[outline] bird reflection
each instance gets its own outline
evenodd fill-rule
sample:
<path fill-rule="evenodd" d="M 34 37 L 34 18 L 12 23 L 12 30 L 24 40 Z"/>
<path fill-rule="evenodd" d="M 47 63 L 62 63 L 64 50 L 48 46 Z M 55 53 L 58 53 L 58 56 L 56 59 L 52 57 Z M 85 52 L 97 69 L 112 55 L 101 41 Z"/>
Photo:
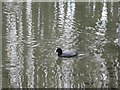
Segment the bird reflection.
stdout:
<path fill-rule="evenodd" d="M 60 57 L 59 56 L 57 62 L 56 60 L 57 65 L 60 65 L 62 62 L 62 58 Z"/>

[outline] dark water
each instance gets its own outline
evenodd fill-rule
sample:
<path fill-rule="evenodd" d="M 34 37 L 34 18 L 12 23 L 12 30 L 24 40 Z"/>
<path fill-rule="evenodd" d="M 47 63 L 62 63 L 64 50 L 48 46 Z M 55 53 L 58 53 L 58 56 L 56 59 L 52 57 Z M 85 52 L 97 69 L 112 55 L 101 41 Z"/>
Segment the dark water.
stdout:
<path fill-rule="evenodd" d="M 46 3 L 38 2 L 27 2 L 29 3 L 21 2 L 3 2 L 2 5 L 2 67 L 2 87 L 5 88 L 59 88 L 111 88 L 120 88 L 120 56 L 118 42 L 119 44 L 120 18 L 120 10 L 119 3 L 107 2 L 79 2 L 74 3 L 70 2 L 55 2 L 57 3 L 51 2 Z M 71 49 L 78 50 L 79 56 L 71 58 L 58 58 L 55 51 L 58 46 L 64 49 Z"/>

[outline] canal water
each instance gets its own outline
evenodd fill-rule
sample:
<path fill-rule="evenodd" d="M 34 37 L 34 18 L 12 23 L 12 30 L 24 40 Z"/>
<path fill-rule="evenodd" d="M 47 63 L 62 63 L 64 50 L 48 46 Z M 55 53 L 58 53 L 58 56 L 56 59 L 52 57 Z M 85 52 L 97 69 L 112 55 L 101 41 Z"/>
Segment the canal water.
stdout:
<path fill-rule="evenodd" d="M 74 2 L 74 0 L 70 1 L 66 2 L 61 2 L 63 1 L 55 2 L 2 2 L 2 87 L 5 88 L 119 88 L 120 86 L 120 50 L 119 46 L 120 30 L 120 3 L 114 2 L 105 2 L 105 0 L 102 2 Z M 57 56 L 56 49 L 59 47 L 66 51 L 68 49 L 77 51 L 78 55 L 77 57 L 67 58 L 60 58 Z"/>

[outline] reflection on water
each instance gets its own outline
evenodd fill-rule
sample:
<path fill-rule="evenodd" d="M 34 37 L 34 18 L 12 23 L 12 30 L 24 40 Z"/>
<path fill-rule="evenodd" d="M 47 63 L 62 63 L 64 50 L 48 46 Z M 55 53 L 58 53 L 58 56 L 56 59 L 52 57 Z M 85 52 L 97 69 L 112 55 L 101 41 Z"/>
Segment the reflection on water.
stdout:
<path fill-rule="evenodd" d="M 59 16 L 58 14 L 59 23 L 58 21 L 59 25 L 58 27 L 60 27 L 60 32 L 61 34 L 57 41 L 58 42 L 58 46 L 61 46 L 65 48 L 63 49 L 67 49 L 73 47 L 74 39 L 77 37 L 73 34 L 76 34 L 75 30 L 73 28 L 74 18 L 75 4 L 76 3 L 72 3 L 70 2 L 66 3 L 60 2 L 59 5 L 59 14 L 58 12 Z"/>
<path fill-rule="evenodd" d="M 2 3 L 2 8 L 3 36 L 2 40 L 3 46 L 2 50 L 3 52 L 3 71 L 2 75 L 3 81 L 3 88 L 36 88 L 118 88 L 120 84 L 119 77 L 120 70 L 119 63 L 119 40 L 118 42 L 119 36 L 120 26 L 118 21 L 119 17 L 119 12 L 118 3 L 109 3 L 105 2 L 98 3 L 96 2 L 76 3 L 72 0 L 74 2 L 68 1 L 67 3 L 62 1 L 53 3 L 25 2 L 6 2 Z M 84 54 L 84 58 L 80 56 L 72 58 L 58 58 L 54 50 L 58 47 L 65 49 L 73 49 L 78 50 L 78 54 Z"/>
<path fill-rule="evenodd" d="M 34 46 L 33 48 L 34 43 L 34 39 L 35 35 L 34 37 L 34 32 L 32 32 L 32 12 L 31 8 L 32 4 L 30 3 L 26 3 L 26 20 L 27 26 L 26 24 L 27 37 L 26 38 L 28 39 L 26 40 L 27 42 L 26 58 L 26 74 L 28 81 L 27 79 L 28 84 L 27 82 L 27 87 L 32 88 L 34 88 L 34 72 L 35 74 L 34 70 L 35 66 L 34 68 L 34 54 L 33 56 L 34 52 Z"/>

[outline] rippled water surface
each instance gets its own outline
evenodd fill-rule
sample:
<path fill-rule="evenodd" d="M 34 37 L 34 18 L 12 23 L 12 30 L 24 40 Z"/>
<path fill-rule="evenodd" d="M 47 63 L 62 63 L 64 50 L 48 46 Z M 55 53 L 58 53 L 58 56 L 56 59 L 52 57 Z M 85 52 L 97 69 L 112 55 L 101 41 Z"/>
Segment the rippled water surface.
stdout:
<path fill-rule="evenodd" d="M 118 41 L 120 32 L 120 10 L 119 3 L 107 2 L 45 2 L 47 3 L 40 2 L 3 2 L 2 5 L 2 65 L 2 83 L 3 88 L 64 88 L 120 88 L 120 57 Z M 78 50 L 78 57 L 68 58 L 58 58 L 58 57 L 55 51 L 57 47 L 61 47 L 64 50 L 69 49 Z"/>

